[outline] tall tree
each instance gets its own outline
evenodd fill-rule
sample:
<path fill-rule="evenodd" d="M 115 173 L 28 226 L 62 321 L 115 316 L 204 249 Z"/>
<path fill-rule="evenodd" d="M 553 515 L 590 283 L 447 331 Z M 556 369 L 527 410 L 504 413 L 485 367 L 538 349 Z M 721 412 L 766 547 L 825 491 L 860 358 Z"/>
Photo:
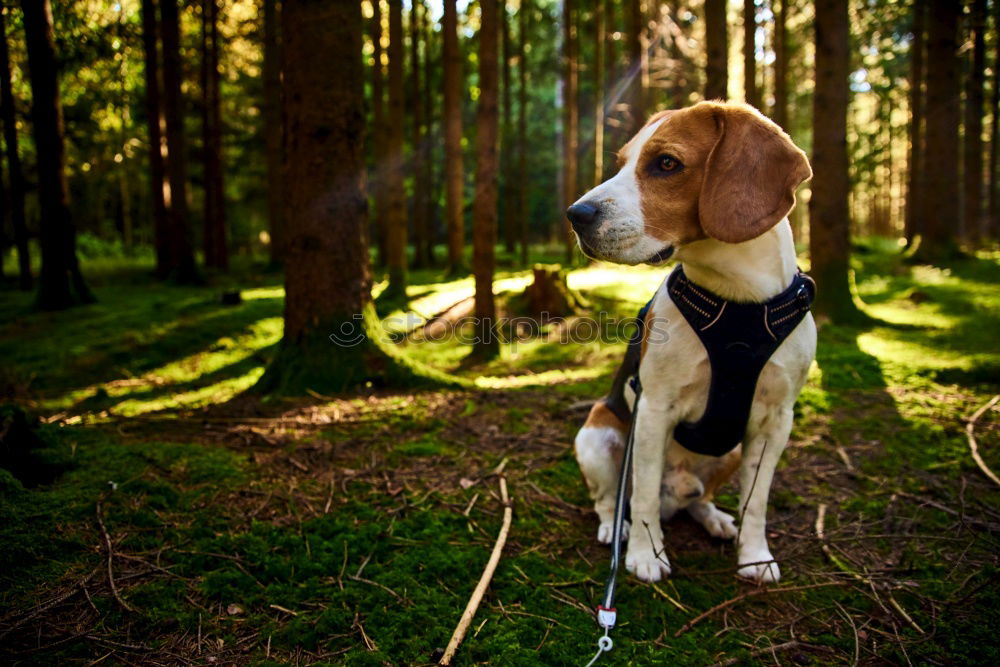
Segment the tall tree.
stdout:
<path fill-rule="evenodd" d="M 191 227 L 188 212 L 187 189 L 187 162 L 182 91 L 182 66 L 180 50 L 180 24 L 177 0 L 160 0 L 160 24 L 163 61 L 163 93 L 167 154 L 167 170 L 169 185 L 165 198 L 170 220 L 170 277 L 180 283 L 192 283 L 198 280 L 194 257 Z"/>
<path fill-rule="evenodd" d="M 424 133 L 425 113 L 423 108 L 422 71 L 420 56 L 421 33 L 419 16 L 421 5 L 420 0 L 412 0 L 409 16 L 410 38 L 410 108 L 412 119 L 412 150 L 410 164 L 413 183 L 412 214 L 414 237 L 414 265 L 418 267 L 429 266 L 430 260 L 427 253 L 429 229 L 426 217 L 427 209 L 426 201 L 429 196 L 426 163 L 426 142 Z"/>
<path fill-rule="evenodd" d="M 971 66 L 966 81 L 964 138 L 964 186 L 963 235 L 966 240 L 976 242 L 981 236 L 983 201 L 982 193 L 983 183 L 983 159 L 982 132 L 985 74 L 985 62 L 986 0 L 973 0 L 969 20 L 969 26 L 972 37 L 973 45 Z"/>
<path fill-rule="evenodd" d="M 282 99 L 286 123 L 285 220 L 286 225 L 284 333 L 276 355 L 258 384 L 258 390 L 286 393 L 313 391 L 341 391 L 369 380 L 390 381 L 408 377 L 408 371 L 382 350 L 377 336 L 378 324 L 371 302 L 371 277 L 366 240 L 367 216 L 363 146 L 365 120 L 361 55 L 363 23 L 359 3 L 336 0 L 284 0 L 282 8 L 283 68 L 286 93 Z"/>
<path fill-rule="evenodd" d="M 28 234 L 25 215 L 25 180 L 19 154 L 19 146 L 16 122 L 16 113 L 11 81 L 11 75 L 5 18 L 5 10 L 0 9 L 0 120 L 3 124 L 3 133 L 7 154 L 8 176 L 8 204 L 18 261 L 19 289 L 29 290 L 33 287 L 28 240 Z"/>
<path fill-rule="evenodd" d="M 562 182 L 563 186 L 563 194 L 561 210 L 568 208 L 577 197 L 578 183 L 579 116 L 578 93 L 578 52 L 577 33 L 575 17 L 574 0 L 563 0 L 563 25 L 564 33 L 563 50 L 563 124 L 562 128 L 563 150 L 562 160 L 563 166 Z M 565 243 L 565 261 L 568 265 L 572 260 L 575 243 L 568 219 L 563 216 L 563 235 Z"/>
<path fill-rule="evenodd" d="M 279 0 L 264 0 L 264 27 L 263 76 L 264 96 L 263 107 L 266 159 L 268 228 L 270 239 L 269 251 L 271 265 L 276 266 L 282 263 L 283 242 L 284 237 L 282 185 L 284 181 L 282 174 L 283 166 L 283 126 L 281 114 L 282 95 L 281 66 L 280 19 Z"/>
<path fill-rule="evenodd" d="M 605 122 L 604 105 L 605 107 L 604 66 L 603 47 L 607 39 L 605 24 L 605 3 L 601 0 L 596 0 L 594 4 L 594 40 L 592 65 L 595 115 L 594 120 L 594 172 L 592 182 L 595 186 L 603 180 L 604 126 Z"/>
<path fill-rule="evenodd" d="M 389 0 L 388 94 L 389 104 L 386 155 L 387 242 L 389 283 L 387 294 L 390 298 L 405 297 L 406 282 L 408 221 L 406 208 L 404 138 L 404 54 L 401 0 Z"/>
<path fill-rule="evenodd" d="M 58 85 L 50 0 L 21 0 L 32 94 L 32 122 L 37 158 L 42 263 L 39 284 L 38 305 L 45 309 L 59 309 L 95 300 L 81 274 L 76 253 L 76 232 L 69 205 L 69 194 L 65 171 L 64 125 Z"/>
<path fill-rule="evenodd" d="M 205 266 L 225 270 L 228 266 L 222 146 L 222 132 L 219 57 L 218 0 L 202 0 L 202 54 L 201 81 L 203 98 L 202 117 L 202 133 L 204 169 L 204 220 L 203 247 Z"/>
<path fill-rule="evenodd" d="M 171 265 L 170 228 L 164 193 L 168 186 L 165 179 L 163 132 L 164 117 L 160 91 L 160 71 L 158 45 L 158 20 L 153 0 L 142 0 L 142 24 L 145 76 L 145 106 L 147 130 L 154 240 L 156 262 L 155 275 L 161 279 L 169 277 Z"/>
<path fill-rule="evenodd" d="M 780 4 L 774 27 L 774 49 L 775 53 L 774 70 L 774 99 L 773 120 L 787 132 L 790 129 L 788 125 L 788 59 L 787 36 L 787 11 L 790 0 L 777 0 Z"/>
<path fill-rule="evenodd" d="M 909 98 L 910 120 L 908 131 L 909 157 L 904 233 L 908 245 L 921 232 L 924 213 L 922 204 L 924 172 L 923 146 L 924 142 L 924 61 L 926 22 L 926 0 L 914 0 L 913 5 L 914 18 L 910 60 L 911 65 Z"/>
<path fill-rule="evenodd" d="M 1000 109 L 1000 39 L 997 39 L 994 48 L 991 109 L 990 148 L 988 161 L 988 223 L 987 232 L 990 238 L 996 239 L 1000 235 L 1000 220 L 998 220 L 998 208 L 997 167 L 1000 154 Z M 994 17 L 994 28 L 995 34 L 1000 34 L 1000 12 L 995 12 Z"/>
<path fill-rule="evenodd" d="M 425 56 L 423 60 L 424 69 L 423 103 L 425 122 L 425 151 L 424 174 L 427 192 L 425 199 L 425 216 L 428 232 L 426 238 L 425 258 L 429 266 L 436 263 L 435 251 L 435 243 L 437 236 L 439 197 L 437 173 L 437 161 L 434 155 L 434 149 L 438 145 L 437 128 L 436 97 L 433 84 L 436 61 L 432 54 L 433 50 L 434 34 L 430 26 L 430 5 L 425 5 L 422 14 L 421 31 L 423 38 Z"/>
<path fill-rule="evenodd" d="M 728 95 L 728 38 L 727 33 L 726 0 L 705 0 L 704 6 L 705 18 L 707 61 L 706 72 L 705 99 L 726 99 Z"/>
<path fill-rule="evenodd" d="M 512 52 L 509 19 L 506 8 L 506 2 L 499 2 L 499 19 L 501 35 L 501 45 L 502 101 L 502 121 L 500 158 L 501 162 L 500 173 L 501 193 L 499 202 L 500 226 L 503 230 L 505 249 L 509 255 L 513 255 L 517 239 L 516 213 L 514 209 L 513 180 L 513 108 L 512 104 L 513 92 L 511 81 L 511 62 Z"/>
<path fill-rule="evenodd" d="M 924 220 L 922 240 L 917 252 L 918 259 L 930 262 L 946 259 L 956 251 L 955 229 L 960 223 L 958 206 L 959 202 L 959 134 L 961 94 L 961 82 L 958 51 L 958 25 L 963 5 L 952 0 L 929 0 L 926 103 L 926 156 L 933 156 L 934 166 L 926 169 L 924 188 Z"/>
<path fill-rule="evenodd" d="M 642 85 L 643 53 L 642 39 L 643 33 L 643 14 L 641 0 L 628 0 L 625 8 L 627 25 L 625 33 L 628 68 L 628 86 L 627 90 L 629 113 L 627 128 L 629 136 L 638 131 L 644 123 L 645 91 Z"/>
<path fill-rule="evenodd" d="M 377 250 L 378 263 L 384 267 L 387 263 L 387 226 L 386 217 L 387 205 L 384 181 L 386 170 L 386 135 L 387 131 L 385 109 L 385 76 L 382 45 L 383 27 L 382 0 L 372 0 L 373 15 L 370 24 L 370 36 L 373 46 L 373 61 L 371 73 L 372 123 L 367 136 L 372 138 L 373 164 L 369 179 L 369 187 L 375 206 L 375 238 Z"/>
<path fill-rule="evenodd" d="M 617 145 L 617 128 L 610 124 L 609 119 L 614 107 L 618 101 L 615 97 L 618 78 L 618 41 L 610 37 L 617 29 L 617 3 L 613 0 L 603 0 L 603 15 L 606 33 L 609 37 L 603 45 L 604 97 L 608 105 L 604 121 L 605 145 Z M 603 165 L 606 173 L 613 164 L 609 165 L 608 161 Z"/>
<path fill-rule="evenodd" d="M 815 23 L 816 54 L 815 59 L 815 89 L 813 103 L 813 164 L 812 195 L 809 203 L 811 272 L 818 286 L 814 308 L 818 315 L 840 322 L 856 319 L 858 314 L 852 300 L 849 284 L 850 223 L 848 205 L 850 188 L 848 171 L 847 136 L 849 45 L 848 0 L 817 0 Z"/>
<path fill-rule="evenodd" d="M 760 98 L 756 78 L 756 0 L 744 0 L 743 19 L 743 26 L 744 30 L 743 41 L 745 102 L 756 108 L 760 108 Z"/>
<path fill-rule="evenodd" d="M 464 251 L 465 240 L 463 207 L 464 201 L 464 176 L 462 142 L 461 90 L 462 66 L 457 34 L 457 17 L 456 0 L 444 0 L 442 21 L 443 47 L 445 135 L 445 184 L 446 206 L 445 216 L 448 240 L 449 272 L 453 275 L 465 272 Z"/>
<path fill-rule="evenodd" d="M 531 10 L 530 0 L 520 0 L 518 11 L 518 75 L 519 79 L 518 94 L 519 98 L 518 111 L 518 226 L 521 263 L 528 264 L 528 171 L 527 167 L 528 145 L 527 130 L 528 84 L 527 41 L 528 17 Z"/>
<path fill-rule="evenodd" d="M 479 39 L 479 80 L 480 92 L 477 108 L 477 156 L 474 205 L 473 203 L 473 270 L 475 278 L 475 314 L 477 325 L 477 338 L 472 353 L 477 358 L 486 359 L 499 355 L 499 341 L 495 333 L 496 313 L 493 284 L 497 230 L 497 191 L 498 95 L 498 15 L 497 0 L 480 0 L 481 16 Z"/>

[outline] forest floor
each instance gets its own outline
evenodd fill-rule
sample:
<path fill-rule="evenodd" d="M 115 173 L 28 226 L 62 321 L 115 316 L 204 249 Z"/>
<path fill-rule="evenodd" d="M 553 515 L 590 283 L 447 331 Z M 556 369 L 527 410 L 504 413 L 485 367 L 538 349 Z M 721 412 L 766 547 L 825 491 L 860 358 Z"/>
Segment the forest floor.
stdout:
<path fill-rule="evenodd" d="M 595 541 L 597 524 L 572 453 L 571 439 L 585 416 L 581 401 L 602 395 L 623 349 L 609 340 L 557 342 L 574 323 L 553 324 L 548 339 L 506 344 L 500 360 L 469 367 L 459 342 L 402 342 L 406 354 L 478 382 L 478 388 L 400 392 L 371 388 L 362 395 L 269 401 L 247 394 L 280 337 L 282 292 L 279 277 L 246 269 L 204 288 L 169 287 L 147 280 L 143 266 L 90 269 L 99 303 L 63 313 L 33 313 L 31 295 L 0 291 L 0 398 L 38 417 L 39 446 L 17 478 L 0 468 L 0 662 L 7 664 L 352 664 L 432 664 L 435 650 L 445 646 L 489 555 L 502 520 L 496 470 L 503 468 L 515 512 L 510 540 L 455 664 L 583 665 L 595 654 L 598 631 L 592 614 L 608 570 L 608 549 Z M 734 545 L 713 539 L 685 516 L 664 527 L 673 576 L 654 586 L 621 576 L 614 650 L 597 664 L 997 664 L 1000 660 L 1000 490 L 974 464 L 966 438 L 967 418 L 1000 391 L 1000 253 L 982 254 L 939 268 L 907 264 L 892 245 L 867 242 L 855 255 L 857 292 L 871 321 L 864 327 L 824 326 L 809 383 L 797 404 L 795 429 L 772 488 L 768 531 L 784 579 L 763 590 L 736 580 Z M 666 271 L 602 266 L 572 272 L 569 282 L 598 310 L 627 318 L 647 299 Z M 471 294 L 471 279 L 449 282 L 430 272 L 413 274 L 411 312 L 390 314 L 386 327 L 405 330 Z M 985 463 L 1000 472 L 1000 418 L 988 409 L 973 426 Z M 502 273 L 500 290 L 520 290 L 531 272 Z M 222 306 L 218 294 L 228 286 L 242 289 L 242 305 Z M 734 513 L 737 491 L 729 485 L 717 504 Z M 4 428 L 19 428 L 9 406 L 1 415 Z"/>

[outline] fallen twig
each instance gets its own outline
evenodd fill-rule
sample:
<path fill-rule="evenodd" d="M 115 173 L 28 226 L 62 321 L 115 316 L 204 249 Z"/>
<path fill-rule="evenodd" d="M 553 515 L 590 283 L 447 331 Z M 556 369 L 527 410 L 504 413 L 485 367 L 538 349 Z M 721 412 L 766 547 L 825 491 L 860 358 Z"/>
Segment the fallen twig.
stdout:
<path fill-rule="evenodd" d="M 977 465 L 984 474 L 992 481 L 996 484 L 1000 486 L 1000 480 L 986 464 L 979 454 L 977 441 L 974 434 L 975 427 L 978 420 L 990 409 L 1000 401 L 1000 395 L 996 395 L 991 400 L 981 407 L 967 420 L 966 431 L 969 447 L 972 456 Z"/>
<path fill-rule="evenodd" d="M 503 522 L 490 557 L 475 589 L 470 598 L 459 622 L 439 663 L 441 665 L 449 665 L 465 635 L 494 573 L 507 538 L 512 520 L 512 508 L 508 497 L 506 479 L 501 474 L 499 480 L 502 501 L 504 506 Z"/>
<path fill-rule="evenodd" d="M 768 646 L 751 651 L 748 656 L 731 658 L 713 664 L 711 667 L 728 667 L 742 663 L 748 658 L 753 658 L 768 654 L 792 649 L 802 645 L 799 641 L 793 640 L 781 644 Z"/>
<path fill-rule="evenodd" d="M 117 588 L 114 577 L 113 568 L 114 550 L 104 522 L 103 515 L 102 500 L 98 498 L 96 504 L 96 514 L 98 523 L 107 552 L 106 565 L 110 590 L 118 603 L 124 610 L 134 613 L 136 611 L 122 599 Z"/>

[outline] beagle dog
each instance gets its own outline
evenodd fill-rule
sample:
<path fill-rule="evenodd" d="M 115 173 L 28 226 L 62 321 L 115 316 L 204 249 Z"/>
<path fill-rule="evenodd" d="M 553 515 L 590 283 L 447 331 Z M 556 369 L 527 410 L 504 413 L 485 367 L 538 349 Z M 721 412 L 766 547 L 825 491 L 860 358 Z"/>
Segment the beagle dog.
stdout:
<path fill-rule="evenodd" d="M 779 127 L 748 105 L 704 101 L 686 109 L 658 112 L 618 154 L 619 173 L 580 198 L 567 212 L 583 252 L 592 258 L 624 264 L 662 264 L 674 256 L 689 284 L 732 304 L 765 304 L 786 291 L 799 275 L 788 215 L 795 203 L 795 189 L 812 175 L 807 157 Z M 713 536 L 737 539 L 739 576 L 761 582 L 776 582 L 781 575 L 768 546 L 765 531 L 767 502 L 774 471 L 791 432 L 794 405 L 815 355 L 816 327 L 807 305 L 763 365 L 754 388 L 746 389 L 749 416 L 740 432 L 742 445 L 721 456 L 697 454 L 681 445 L 675 437 L 686 423 L 697 422 L 707 410 L 713 366 L 700 337 L 670 296 L 670 278 L 662 284 L 649 304 L 638 373 L 642 389 L 636 410 L 630 520 L 625 567 L 640 579 L 651 583 L 670 573 L 660 520 L 683 508 Z M 575 440 L 575 452 L 600 519 L 598 541 L 611 542 L 616 487 L 628 425 L 602 401 L 596 403 Z M 739 468 L 740 524 L 712 504 L 713 493 Z M 634 394 L 626 390 L 626 400 L 634 402 Z"/>

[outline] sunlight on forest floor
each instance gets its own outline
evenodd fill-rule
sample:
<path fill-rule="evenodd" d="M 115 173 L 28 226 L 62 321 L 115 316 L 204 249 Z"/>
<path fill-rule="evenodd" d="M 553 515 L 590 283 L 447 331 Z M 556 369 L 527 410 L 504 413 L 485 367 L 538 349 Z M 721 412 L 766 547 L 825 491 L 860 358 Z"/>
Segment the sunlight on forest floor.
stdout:
<path fill-rule="evenodd" d="M 589 659 L 596 636 L 591 611 L 606 572 L 607 550 L 593 541 L 596 523 L 569 444 L 584 415 L 576 401 L 602 395 L 621 354 L 621 344 L 520 341 L 487 365 L 462 366 L 465 347 L 453 341 L 402 344 L 405 353 L 485 385 L 479 390 L 373 391 L 354 396 L 264 401 L 239 394 L 258 377 L 281 335 L 282 292 L 278 276 L 242 271 L 207 288 L 166 287 L 122 270 L 94 279 L 99 304 L 61 313 L 30 312 L 31 295 L 0 292 L 0 386 L 6 396 L 43 417 L 38 465 L 48 478 L 23 485 L 0 469 L 0 538 L 5 546 L 0 576 L 5 588 L 0 628 L 10 646 L 40 651 L 34 664 L 95 660 L 118 645 L 138 663 L 196 654 L 235 664 L 426 664 L 450 634 L 495 537 L 501 510 L 490 471 L 504 460 L 516 515 L 509 545 L 457 664 L 579 665 Z M 614 663 L 703 665 L 795 640 L 800 663 L 852 662 L 855 631 L 869 660 L 985 664 L 998 659 L 991 632 L 1000 606 L 996 565 L 999 494 L 969 458 L 963 420 L 1000 390 L 1000 254 L 981 254 L 943 268 L 908 265 L 892 245 L 866 241 L 855 254 L 856 285 L 872 323 L 865 327 L 823 326 L 816 363 L 796 408 L 795 429 L 771 495 L 769 534 L 785 575 L 782 586 L 819 586 L 813 590 L 739 601 L 674 638 L 686 621 L 751 589 L 733 580 L 733 546 L 710 539 L 687 517 L 669 522 L 668 548 L 675 575 L 655 588 L 622 578 Z M 654 290 L 667 270 L 599 265 L 571 273 L 568 281 L 598 309 L 629 318 Z M 413 275 L 411 308 L 421 320 L 472 294 L 469 278 L 449 282 L 427 271 Z M 986 414 L 977 431 L 986 462 L 1000 470 L 1000 427 Z M 813 531 L 818 504 L 826 505 L 826 544 L 846 566 L 873 582 L 866 586 L 831 563 Z M 123 608 L 107 585 L 106 552 L 96 517 L 107 526 Z M 500 275 L 508 292 L 523 290 L 529 271 Z M 720 507 L 735 512 L 738 500 L 732 483 L 717 498 Z M 218 294 L 238 286 L 244 303 L 223 307 Z"/>

